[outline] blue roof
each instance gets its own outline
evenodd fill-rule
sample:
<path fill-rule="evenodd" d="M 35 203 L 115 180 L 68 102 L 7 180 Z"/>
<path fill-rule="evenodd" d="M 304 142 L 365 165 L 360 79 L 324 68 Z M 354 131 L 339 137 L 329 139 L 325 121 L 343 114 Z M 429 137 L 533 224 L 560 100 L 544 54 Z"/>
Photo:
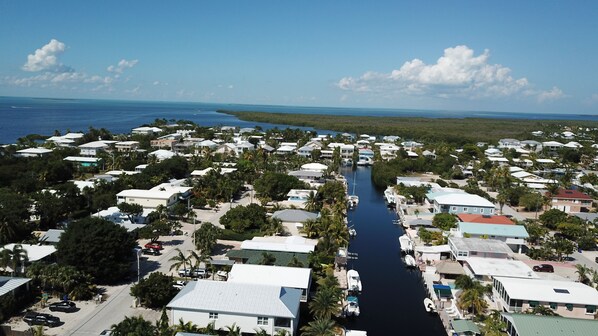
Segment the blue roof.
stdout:
<path fill-rule="evenodd" d="M 466 233 L 474 235 L 479 235 L 498 236 L 502 237 L 523 238 L 528 238 L 529 235 L 524 226 L 520 225 L 513 225 L 491 224 L 474 223 L 464 222 L 458 222 L 459 229 L 462 233 Z"/>

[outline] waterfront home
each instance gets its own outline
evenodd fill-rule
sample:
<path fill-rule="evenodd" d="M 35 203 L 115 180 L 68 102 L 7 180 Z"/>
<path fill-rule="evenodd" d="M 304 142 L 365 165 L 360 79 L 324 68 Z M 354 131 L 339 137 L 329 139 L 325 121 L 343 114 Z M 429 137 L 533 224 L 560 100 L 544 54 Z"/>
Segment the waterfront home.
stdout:
<path fill-rule="evenodd" d="M 506 323 L 506 332 L 508 336 L 571 336 L 575 335 L 582 336 L 586 336 L 595 335 L 598 329 L 598 321 L 584 319 L 570 318 L 558 316 L 548 316 L 528 314 L 517 314 L 501 313 L 501 320 Z"/>
<path fill-rule="evenodd" d="M 238 250 L 234 249 L 226 253 L 227 258 L 235 263 L 242 264 L 246 264 L 259 265 L 263 263 L 264 259 L 264 253 L 272 257 L 272 264 L 275 266 L 291 266 L 295 267 L 299 266 L 305 268 L 309 267 L 308 253 L 284 252 L 274 251 L 242 249 Z"/>
<path fill-rule="evenodd" d="M 400 143 L 403 148 L 404 149 L 408 151 L 413 151 L 419 148 L 423 147 L 423 144 L 415 141 L 405 141 Z"/>
<path fill-rule="evenodd" d="M 545 141 L 547 142 L 542 142 L 542 147 L 550 151 L 556 151 L 564 146 L 563 145 L 563 144 L 559 142 L 555 141 Z"/>
<path fill-rule="evenodd" d="M 309 185 L 316 184 L 322 182 L 323 184 L 323 180 L 322 178 L 324 174 L 323 172 L 319 171 L 304 170 L 300 170 L 298 171 L 292 171 L 288 172 L 288 176 L 293 176 L 302 181 L 311 184 Z"/>
<path fill-rule="evenodd" d="M 503 155 L 501 150 L 493 147 L 492 147 L 485 150 L 484 153 L 486 157 L 502 157 L 502 155 Z"/>
<path fill-rule="evenodd" d="M 438 261 L 442 260 L 449 259 L 451 255 L 451 250 L 448 244 L 442 245 L 417 245 L 413 248 L 418 261 L 426 262 L 427 261 Z"/>
<path fill-rule="evenodd" d="M 288 146 L 280 146 L 280 147 L 276 149 L 276 154 L 281 155 L 290 155 L 294 153 L 296 149 L 296 147 Z"/>
<path fill-rule="evenodd" d="M 309 163 L 301 165 L 301 169 L 302 171 L 306 171 L 321 172 L 321 173 L 325 172 L 328 168 L 328 166 L 320 163 Z"/>
<path fill-rule="evenodd" d="M 448 242 L 453 258 L 460 261 L 464 261 L 470 257 L 493 258 L 507 259 L 513 253 L 509 246 L 504 242 L 492 239 L 468 238 L 449 236 Z"/>
<path fill-rule="evenodd" d="M 463 319 L 455 319 L 451 321 L 450 320 L 451 336 L 477 336 L 481 335 L 480 330 L 476 323 L 471 320 Z"/>
<path fill-rule="evenodd" d="M 552 195 L 547 193 L 547 196 L 551 198 L 551 209 L 557 209 L 563 211 L 567 213 L 588 212 L 592 209 L 592 205 L 593 201 L 592 197 L 584 193 L 577 190 L 559 189 L 556 194 Z"/>
<path fill-rule="evenodd" d="M 131 132 L 133 134 L 148 135 L 152 135 L 155 133 L 159 133 L 163 130 L 157 127 L 144 127 L 146 126 L 142 127 L 133 128 Z"/>
<path fill-rule="evenodd" d="M 236 143 L 236 148 L 237 156 L 239 156 L 239 157 L 244 153 L 248 151 L 252 151 L 255 150 L 255 146 L 251 143 L 246 141 L 241 141 L 243 142 Z"/>
<path fill-rule="evenodd" d="M 309 292 L 311 285 L 311 268 L 289 267 L 264 265 L 238 264 L 234 264 L 228 275 L 227 282 L 257 284 L 294 288 L 301 290 L 301 302 L 307 302 Z"/>
<path fill-rule="evenodd" d="M 116 142 L 114 145 L 116 150 L 122 152 L 129 152 L 137 150 L 139 147 L 139 142 L 137 141 L 119 141 L 121 142 Z"/>
<path fill-rule="evenodd" d="M 190 281 L 166 306 L 170 311 L 170 321 L 176 324 L 180 320 L 202 326 L 213 323 L 216 330 L 235 324 L 242 333 L 253 333 L 257 330 L 264 329 L 267 333 L 272 335 L 285 330 L 291 335 L 296 335 L 299 318 L 299 309 L 302 290 L 278 286 L 205 280 Z"/>
<path fill-rule="evenodd" d="M 14 156 L 17 157 L 44 157 L 49 155 L 52 151 L 51 149 L 47 149 L 42 147 L 38 147 L 34 148 L 29 148 L 16 151 L 16 152 Z"/>
<path fill-rule="evenodd" d="M 60 147 L 70 147 L 76 143 L 79 140 L 84 137 L 84 133 L 67 133 L 67 134 L 60 136 L 53 136 L 49 138 L 45 139 L 46 143 L 51 142 L 55 144 Z"/>
<path fill-rule="evenodd" d="M 488 238 L 502 241 L 506 243 L 513 251 L 522 252 L 522 247 L 526 245 L 526 239 L 529 238 L 529 234 L 523 225 L 512 225 L 479 223 L 461 222 L 457 222 L 458 228 L 456 229 L 451 229 L 451 233 L 456 236 L 466 236 L 476 238 Z"/>
<path fill-rule="evenodd" d="M 299 236 L 288 236 L 284 237 L 272 236 L 266 237 L 253 237 L 252 240 L 246 240 L 241 243 L 241 249 L 246 250 L 275 251 L 279 252 L 302 253 L 314 252 L 315 248 L 317 244 L 317 240 L 304 238 Z"/>
<path fill-rule="evenodd" d="M 74 163 L 82 167 L 95 167 L 99 166 L 99 165 L 102 160 L 101 158 L 91 157 L 69 156 L 67 156 L 62 160 Z"/>
<path fill-rule="evenodd" d="M 80 150 L 80 155 L 86 157 L 94 157 L 110 148 L 110 144 L 111 145 L 117 142 L 115 141 L 102 140 L 98 141 L 95 141 L 83 144 L 78 146 Z"/>
<path fill-rule="evenodd" d="M 559 315 L 565 317 L 571 317 L 583 319 L 593 319 L 598 305 L 598 291 L 591 287 L 578 282 L 537 279 L 527 279 L 508 277 L 494 277 L 493 282 L 493 295 L 499 309 L 510 313 L 519 312 L 524 312 L 538 306 L 544 306 L 550 309 Z"/>
<path fill-rule="evenodd" d="M 459 214 L 463 213 L 489 215 L 494 214 L 495 208 L 494 204 L 481 196 L 462 192 L 453 192 L 436 195 L 433 196 L 433 213 L 444 213 Z"/>
<path fill-rule="evenodd" d="M 519 260 L 470 257 L 463 261 L 463 266 L 467 275 L 483 282 L 492 282 L 493 277 L 509 277 L 531 279 L 536 279 L 540 277 L 525 263 Z"/>
<path fill-rule="evenodd" d="M 487 224 L 516 225 L 509 217 L 501 215 L 492 215 L 470 214 L 458 214 L 457 217 L 460 222 L 472 223 Z"/>
<path fill-rule="evenodd" d="M 150 141 L 150 146 L 154 148 L 164 148 L 173 149 L 174 146 L 178 141 L 179 140 L 164 138 L 160 139 L 154 139 Z"/>
<path fill-rule="evenodd" d="M 498 148 L 501 149 L 516 149 L 521 148 L 521 143 L 519 140 L 515 139 L 505 138 L 507 139 L 500 139 L 498 142 Z"/>

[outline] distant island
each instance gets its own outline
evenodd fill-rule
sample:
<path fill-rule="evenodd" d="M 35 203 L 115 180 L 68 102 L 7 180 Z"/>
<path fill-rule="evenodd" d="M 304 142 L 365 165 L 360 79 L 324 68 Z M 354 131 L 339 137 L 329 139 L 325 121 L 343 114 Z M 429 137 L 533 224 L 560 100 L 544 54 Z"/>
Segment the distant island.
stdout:
<path fill-rule="evenodd" d="M 594 128 L 598 127 L 598 122 L 592 121 L 570 120 L 535 120 L 513 119 L 465 118 L 441 118 L 358 116 L 315 114 L 277 113 L 253 111 L 238 111 L 221 109 L 216 112 L 232 115 L 244 121 L 248 121 L 281 124 L 350 133 L 379 135 L 390 134 L 399 134 L 406 139 L 418 139 L 429 143 L 444 142 L 456 144 L 464 144 L 478 141 L 495 142 L 502 138 L 528 138 L 531 132 L 539 129 L 559 131 L 563 126 L 574 127 Z"/>

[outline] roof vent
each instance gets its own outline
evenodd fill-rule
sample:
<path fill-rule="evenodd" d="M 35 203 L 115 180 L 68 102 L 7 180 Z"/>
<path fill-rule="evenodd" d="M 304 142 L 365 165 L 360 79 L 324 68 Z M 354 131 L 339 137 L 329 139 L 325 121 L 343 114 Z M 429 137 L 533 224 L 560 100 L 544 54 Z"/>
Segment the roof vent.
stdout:
<path fill-rule="evenodd" d="M 553 290 L 557 293 L 566 294 L 570 294 L 570 293 L 567 289 L 563 289 L 555 288 Z"/>

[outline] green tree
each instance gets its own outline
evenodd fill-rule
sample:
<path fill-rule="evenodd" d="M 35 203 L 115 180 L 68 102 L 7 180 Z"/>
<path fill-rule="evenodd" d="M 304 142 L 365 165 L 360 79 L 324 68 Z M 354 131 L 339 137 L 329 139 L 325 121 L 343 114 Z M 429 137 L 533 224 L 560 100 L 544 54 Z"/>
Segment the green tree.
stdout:
<path fill-rule="evenodd" d="M 457 220 L 455 216 L 453 214 L 445 213 L 438 213 L 434 215 L 432 223 L 433 226 L 438 228 L 444 231 L 448 231 L 452 228 L 456 227 Z"/>
<path fill-rule="evenodd" d="M 168 270 L 171 271 L 174 269 L 181 269 L 181 268 L 185 270 L 191 269 L 191 258 L 190 254 L 189 257 L 182 252 L 179 247 L 174 250 L 178 253 L 177 254 L 169 259 L 170 262 L 173 262 Z"/>
<path fill-rule="evenodd" d="M 433 240 L 433 236 L 431 232 L 422 227 L 420 227 L 420 228 L 418 231 L 418 235 L 422 242 L 424 242 L 425 245 L 429 245 Z"/>
<path fill-rule="evenodd" d="M 316 293 L 313 299 L 308 304 L 310 311 L 316 318 L 320 318 L 329 319 L 334 315 L 339 314 L 341 309 L 340 304 L 340 298 L 338 292 L 333 288 L 328 288 L 324 287 L 319 289 Z"/>
<path fill-rule="evenodd" d="M 261 196 L 265 196 L 278 201 L 285 200 L 288 192 L 292 189 L 306 189 L 306 184 L 295 177 L 282 173 L 267 172 L 262 176 L 254 181 L 254 190 Z"/>
<path fill-rule="evenodd" d="M 539 220 L 542 222 L 544 226 L 550 229 L 556 229 L 556 228 L 558 224 L 566 221 L 568 216 L 566 213 L 560 210 L 556 209 L 550 209 L 539 216 Z"/>
<path fill-rule="evenodd" d="M 268 217 L 267 219 L 265 208 L 256 204 L 250 204 L 247 206 L 238 206 L 229 210 L 225 215 L 220 218 L 220 223 L 228 229 L 241 233 L 250 230 L 254 230 L 258 229 L 267 223 Z"/>
<path fill-rule="evenodd" d="M 578 281 L 582 283 L 587 285 L 591 285 L 591 281 L 589 277 L 591 270 L 592 269 L 583 264 L 576 264 L 576 274 L 578 274 Z"/>
<path fill-rule="evenodd" d="M 111 327 L 113 336 L 125 336 L 148 335 L 155 335 L 157 330 L 155 326 L 150 322 L 146 320 L 140 316 L 134 317 L 130 317 L 126 316 L 125 319 Z"/>
<path fill-rule="evenodd" d="M 131 295 L 137 298 L 143 306 L 153 309 L 162 309 L 175 297 L 178 292 L 176 288 L 173 287 L 173 278 L 157 271 L 149 275 L 149 277 L 141 279 L 139 283 L 131 287 Z"/>
<path fill-rule="evenodd" d="M 529 235 L 528 240 L 529 243 L 533 245 L 537 245 L 541 242 L 548 232 L 548 230 L 544 227 L 534 222 L 530 222 L 525 224 L 525 227 Z"/>
<path fill-rule="evenodd" d="M 208 222 L 201 224 L 200 228 L 195 231 L 195 244 L 197 249 L 203 253 L 208 253 L 209 255 L 217 242 L 217 240 L 221 233 L 221 229 L 212 224 Z"/>
<path fill-rule="evenodd" d="M 117 282 L 129 272 L 135 241 L 125 228 L 119 225 L 100 218 L 91 217 L 72 222 L 66 229 L 57 245 L 57 258 L 59 263 L 73 266 L 77 269 L 94 277 L 98 284 L 109 284 Z"/>
<path fill-rule="evenodd" d="M 140 216 L 143 212 L 143 208 L 140 204 L 134 203 L 130 203 L 122 202 L 117 205 L 118 208 L 120 212 L 126 215 L 131 222 L 134 222 L 133 217 Z"/>
<path fill-rule="evenodd" d="M 337 324 L 332 319 L 328 318 L 316 318 L 315 320 L 310 322 L 306 325 L 301 328 L 302 334 L 304 336 L 333 336 L 337 335 L 336 332 L 338 328 Z"/>
<path fill-rule="evenodd" d="M 4 248 L 0 253 L 0 267 L 6 268 L 8 266 L 12 269 L 11 274 L 13 277 L 22 273 L 26 262 L 29 261 L 27 251 L 23 248 L 21 244 L 16 244 L 11 248 Z"/>
<path fill-rule="evenodd" d="M 13 192 L 8 189 L 2 188 L 0 190 L 0 245 L 4 245 L 8 243 L 17 241 L 23 236 L 22 231 L 24 231 L 24 225 L 29 216 L 30 201 L 25 197 L 19 194 Z"/>
<path fill-rule="evenodd" d="M 274 255 L 270 253 L 264 252 L 262 252 L 262 258 L 259 264 L 262 265 L 274 265 L 276 261 L 276 259 Z"/>
<path fill-rule="evenodd" d="M 526 211 L 536 211 L 541 210 L 543 205 L 544 205 L 544 200 L 542 195 L 538 193 L 534 192 L 528 192 L 520 197 L 519 202 L 519 206 L 523 207 Z"/>

